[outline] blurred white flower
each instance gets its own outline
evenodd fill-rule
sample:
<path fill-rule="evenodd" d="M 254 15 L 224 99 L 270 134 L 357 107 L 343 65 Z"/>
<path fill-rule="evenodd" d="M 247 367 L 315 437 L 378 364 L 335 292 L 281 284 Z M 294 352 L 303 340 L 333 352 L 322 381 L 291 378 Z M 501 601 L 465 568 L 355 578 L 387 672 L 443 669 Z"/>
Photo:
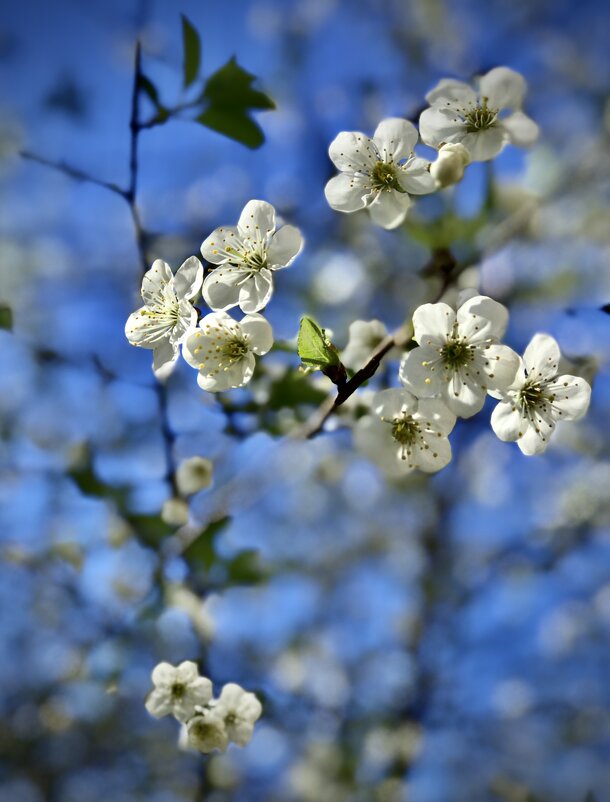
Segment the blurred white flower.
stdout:
<path fill-rule="evenodd" d="M 187 725 L 188 743 L 203 753 L 208 753 L 216 749 L 222 752 L 226 750 L 229 740 L 226 728 L 222 716 L 213 708 L 209 709 L 201 709 L 188 721 Z"/>
<path fill-rule="evenodd" d="M 165 501 L 161 510 L 161 519 L 170 526 L 183 526 L 188 522 L 189 516 L 189 507 L 186 501 L 181 498 L 170 498 Z"/>
<path fill-rule="evenodd" d="M 557 375 L 561 355 L 559 347 L 554 338 L 545 334 L 536 334 L 527 347 L 514 381 L 508 388 L 491 394 L 501 400 L 492 413 L 491 424 L 496 435 L 503 441 L 515 441 L 525 455 L 535 455 L 545 451 L 557 422 L 561 420 L 574 421 L 584 416 L 589 406 L 591 387 L 584 379 L 570 375 Z"/>
<path fill-rule="evenodd" d="M 341 353 L 341 361 L 347 367 L 353 370 L 357 370 L 365 364 L 374 350 L 388 335 L 387 329 L 383 322 L 375 319 L 369 321 L 357 320 L 351 323 L 349 327 L 349 337 L 347 345 Z M 396 359 L 400 352 L 394 348 L 390 356 Z"/>
<path fill-rule="evenodd" d="M 474 161 L 488 160 L 497 156 L 507 143 L 525 147 L 533 144 L 540 133 L 537 124 L 521 111 L 523 100 L 526 90 L 526 83 L 522 75 L 506 67 L 497 67 L 480 78 L 477 90 L 463 82 L 451 79 L 443 79 L 425 97 L 431 107 L 422 112 L 419 122 L 420 136 L 425 143 L 438 149 L 445 143 L 461 143 L 466 147 Z M 510 109 L 512 113 L 502 114 Z"/>
<path fill-rule="evenodd" d="M 430 173 L 440 187 L 446 187 L 458 183 L 463 177 L 465 168 L 471 161 L 470 153 L 462 143 L 448 143 L 442 145 L 439 149 L 437 159 L 431 163 L 430 169 Z"/>
<path fill-rule="evenodd" d="M 183 345 L 183 356 L 192 367 L 198 370 L 198 383 L 201 388 L 210 392 L 217 392 L 242 386 L 248 383 L 253 375 L 255 364 L 255 355 L 262 355 L 268 352 L 274 343 L 271 326 L 261 314 L 247 315 L 238 323 L 225 312 L 216 312 L 207 315 L 201 320 L 197 329 L 191 331 Z"/>
<path fill-rule="evenodd" d="M 178 467 L 176 473 L 176 481 L 179 492 L 186 497 L 210 486 L 213 478 L 213 464 L 211 460 L 198 456 L 193 456 L 182 461 Z"/>
<path fill-rule="evenodd" d="M 209 679 L 199 676 L 197 665 L 191 661 L 184 661 L 177 668 L 166 662 L 159 663 L 152 672 L 152 681 L 155 687 L 148 696 L 146 700 L 146 708 L 151 715 L 158 718 L 172 714 L 181 722 L 187 721 L 195 712 L 195 708 L 199 705 L 206 705 L 212 697 L 212 685 Z"/>
<path fill-rule="evenodd" d="M 129 316 L 125 328 L 126 337 L 132 345 L 153 350 L 153 369 L 158 379 L 165 379 L 174 368 L 179 352 L 179 346 L 188 330 L 197 323 L 197 312 L 192 303 L 200 289 L 203 278 L 203 268 L 199 260 L 194 256 L 188 258 L 174 275 L 166 262 L 157 259 L 143 277 L 141 293 L 145 305 Z"/>
<path fill-rule="evenodd" d="M 213 710 L 223 721 L 228 735 L 231 740 L 240 746 L 245 746 L 251 740 L 255 723 L 262 714 L 262 705 L 254 694 L 246 691 L 237 684 L 228 682 L 223 688 L 219 698 L 214 704 Z"/>
<path fill-rule="evenodd" d="M 285 225 L 276 232 L 275 211 L 271 204 L 258 200 L 252 200 L 247 203 L 240 216 L 237 226 L 217 228 L 202 244 L 201 253 L 207 261 L 220 266 L 211 272 L 204 280 L 202 293 L 205 300 L 212 310 L 225 311 L 238 305 L 244 313 L 252 313 L 262 309 L 268 304 L 273 292 L 273 272 L 290 265 L 303 248 L 303 239 L 299 230 L 295 226 Z"/>
<path fill-rule="evenodd" d="M 429 397 L 440 396 L 452 412 L 466 419 L 481 410 L 488 391 L 508 388 L 514 379 L 519 365 L 519 356 L 507 346 L 499 344 L 508 323 L 508 312 L 504 306 L 485 296 L 477 295 L 466 300 L 456 311 L 445 303 L 425 304 L 417 308 L 413 316 L 414 339 L 420 345 L 405 355 L 400 366 L 400 379 L 406 387 L 418 396 Z"/>
<path fill-rule="evenodd" d="M 397 118 L 388 118 L 379 124 L 372 139 L 359 132 L 341 132 L 329 146 L 329 157 L 341 173 L 326 183 L 325 194 L 330 207 L 343 213 L 351 213 L 367 207 L 374 222 L 387 230 L 395 228 L 403 221 L 411 204 L 410 194 L 425 194 L 435 191 L 437 185 L 429 172 L 429 162 L 414 155 L 413 151 L 418 139 L 417 129 L 409 121 Z"/>
<path fill-rule="evenodd" d="M 416 468 L 426 472 L 435 472 L 446 466 L 451 460 L 451 447 L 447 437 L 455 423 L 455 415 L 438 399 L 419 399 L 404 389 L 386 389 L 376 394 L 372 403 L 372 414 L 359 419 L 355 426 L 354 435 L 356 446 L 391 475 L 406 474 Z"/>

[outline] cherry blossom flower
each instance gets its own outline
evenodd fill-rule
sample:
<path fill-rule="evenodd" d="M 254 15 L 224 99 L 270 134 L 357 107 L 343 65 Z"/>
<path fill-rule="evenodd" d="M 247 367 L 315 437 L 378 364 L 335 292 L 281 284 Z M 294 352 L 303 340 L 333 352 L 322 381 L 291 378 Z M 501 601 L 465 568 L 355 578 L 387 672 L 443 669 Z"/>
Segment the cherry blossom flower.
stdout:
<path fill-rule="evenodd" d="M 376 347 L 387 337 L 388 333 L 385 324 L 377 319 L 368 321 L 356 320 L 349 325 L 349 337 L 347 345 L 341 353 L 341 360 L 345 367 L 356 370 L 362 367 L 370 357 Z M 390 358 L 398 358 L 401 354 L 396 348 L 389 353 Z"/>
<path fill-rule="evenodd" d="M 216 749 L 223 753 L 226 749 L 230 740 L 221 714 L 214 707 L 207 709 L 199 708 L 194 716 L 188 721 L 187 726 L 188 743 L 203 753 L 209 753 Z"/>
<path fill-rule="evenodd" d="M 538 127 L 521 109 L 526 89 L 526 82 L 520 74 L 506 67 L 497 67 L 480 78 L 477 91 L 466 83 L 451 79 L 443 79 L 425 97 L 431 107 L 421 113 L 419 124 L 421 138 L 427 144 L 438 149 L 445 143 L 461 143 L 467 148 L 474 161 L 484 161 L 496 157 L 507 143 L 525 147 L 534 143 L 539 133 Z"/>
<path fill-rule="evenodd" d="M 440 399 L 425 398 L 419 399 L 405 389 L 387 389 L 377 393 L 372 400 L 372 413 L 359 419 L 356 424 L 354 434 L 356 446 L 391 475 L 400 475 L 408 473 L 415 469 L 430 473 L 439 471 L 451 461 L 451 447 L 447 437 L 453 428 L 456 418 Z"/>
<path fill-rule="evenodd" d="M 206 705 L 212 697 L 212 684 L 209 679 L 199 676 L 197 665 L 191 661 L 184 661 L 179 666 L 175 667 L 166 662 L 159 663 L 152 672 L 152 680 L 154 688 L 146 699 L 146 708 L 150 714 L 157 718 L 173 714 L 179 721 L 186 722 L 195 712 L 195 708 L 199 705 Z"/>
<path fill-rule="evenodd" d="M 125 333 L 128 340 L 133 345 L 153 350 L 153 369 L 158 379 L 165 379 L 172 372 L 179 354 L 179 345 L 183 340 L 189 328 L 195 325 L 197 320 L 197 312 L 192 302 L 200 290 L 203 278 L 203 268 L 199 260 L 194 256 L 188 258 L 174 275 L 168 264 L 159 259 L 155 260 L 151 268 L 143 277 L 141 293 L 145 305 L 129 316 L 125 328 Z"/>
<path fill-rule="evenodd" d="M 252 377 L 255 365 L 255 355 L 262 355 L 268 352 L 274 343 L 271 326 L 261 314 L 246 315 L 239 323 L 225 312 L 214 312 L 204 317 L 199 323 L 199 327 L 191 331 L 183 344 L 183 356 L 192 367 L 198 370 L 198 383 L 201 388 L 210 392 L 217 392 L 242 386 L 248 383 Z"/>
<path fill-rule="evenodd" d="M 475 295 L 460 305 L 457 311 L 445 303 L 427 304 L 418 307 L 413 316 L 414 339 L 420 345 L 405 355 L 400 367 L 400 379 L 410 391 L 421 397 L 440 396 L 452 412 L 463 418 L 470 417 L 482 409 L 487 391 L 505 389 L 513 382 L 519 363 L 519 357 L 512 349 L 499 343 L 507 327 L 508 313 L 504 306 L 485 296 Z"/>
<path fill-rule="evenodd" d="M 359 132 L 341 132 L 329 146 L 329 157 L 341 173 L 326 183 L 325 194 L 330 207 L 340 212 L 351 213 L 367 207 L 374 222 L 387 230 L 395 228 L 403 221 L 411 204 L 410 195 L 426 194 L 435 191 L 437 185 L 429 172 L 429 162 L 414 155 L 413 150 L 418 139 L 417 130 L 409 121 L 397 118 L 388 118 L 379 124 L 372 139 Z"/>
<path fill-rule="evenodd" d="M 561 355 L 559 346 L 553 337 L 545 334 L 536 334 L 526 348 L 514 382 L 502 392 L 490 393 L 501 400 L 491 415 L 491 425 L 497 436 L 504 441 L 515 441 L 525 455 L 535 455 L 545 451 L 558 421 L 574 421 L 584 416 L 589 406 L 591 387 L 584 379 L 570 375 L 557 375 Z"/>
<path fill-rule="evenodd" d="M 188 496 L 208 487 L 212 484 L 213 470 L 213 463 L 208 459 L 198 456 L 193 456 L 182 461 L 179 465 L 176 472 L 176 482 L 179 492 L 184 496 Z"/>
<path fill-rule="evenodd" d="M 214 703 L 213 710 L 215 714 L 219 716 L 224 723 L 228 736 L 232 742 L 244 747 L 251 740 L 255 723 L 259 718 L 262 712 L 262 705 L 254 694 L 246 691 L 237 684 L 228 682 L 223 688 L 219 699 Z"/>
<path fill-rule="evenodd" d="M 237 226 L 217 228 L 201 245 L 201 253 L 207 261 L 219 266 L 204 279 L 202 295 L 212 310 L 224 311 L 239 305 L 244 313 L 253 313 L 262 309 L 268 304 L 273 292 L 273 272 L 290 266 L 303 247 L 303 239 L 299 230 L 291 225 L 285 225 L 276 231 L 275 209 L 271 204 L 258 200 L 252 200 L 247 203 L 240 216 Z"/>

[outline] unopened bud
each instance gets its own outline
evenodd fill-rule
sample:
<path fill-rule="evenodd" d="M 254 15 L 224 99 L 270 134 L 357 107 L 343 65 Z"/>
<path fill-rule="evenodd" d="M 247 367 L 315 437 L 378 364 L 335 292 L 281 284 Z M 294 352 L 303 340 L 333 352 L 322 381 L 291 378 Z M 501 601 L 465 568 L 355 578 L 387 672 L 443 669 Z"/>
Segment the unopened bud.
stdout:
<path fill-rule="evenodd" d="M 163 505 L 161 512 L 161 517 L 164 522 L 171 526 L 183 526 L 188 522 L 189 514 L 189 508 L 187 502 L 180 498 L 169 498 Z"/>
<path fill-rule="evenodd" d="M 212 482 L 213 470 L 213 463 L 208 459 L 197 456 L 183 460 L 179 466 L 176 473 L 176 481 L 179 492 L 186 497 L 210 486 Z"/>
<path fill-rule="evenodd" d="M 471 161 L 471 157 L 469 152 L 463 144 L 459 143 L 448 143 L 440 147 L 436 161 L 431 164 L 430 169 L 430 173 L 437 182 L 440 187 L 445 187 L 458 183 L 463 177 L 465 168 Z"/>

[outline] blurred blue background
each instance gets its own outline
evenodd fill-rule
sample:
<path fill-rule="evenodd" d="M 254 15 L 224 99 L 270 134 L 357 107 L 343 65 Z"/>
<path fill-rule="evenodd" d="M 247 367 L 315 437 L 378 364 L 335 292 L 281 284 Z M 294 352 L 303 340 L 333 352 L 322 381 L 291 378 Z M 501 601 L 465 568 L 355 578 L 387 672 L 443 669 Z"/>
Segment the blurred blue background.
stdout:
<path fill-rule="evenodd" d="M 30 0 L 3 7 L 0 34 L 0 300 L 14 310 L 14 332 L 0 331 L 0 755 L 0 799 L 10 802 L 188 801 L 234 802 L 581 802 L 589 790 L 610 801 L 610 430 L 609 318 L 598 309 L 610 300 L 610 12 L 604 2 L 557 0 L 235 0 L 220 2 Z M 458 219 L 452 250 L 470 268 L 462 277 L 511 308 L 507 342 L 520 351 L 537 330 L 555 335 L 573 368 L 595 384 L 588 418 L 559 430 L 547 454 L 534 460 L 496 439 L 489 426 L 489 409 L 455 427 L 453 464 L 432 480 L 417 475 L 392 485 L 351 447 L 349 409 L 330 431 L 305 444 L 282 439 L 311 409 L 294 379 L 297 356 L 271 354 L 251 387 L 219 399 L 198 391 L 193 371 L 184 364 L 167 386 L 176 460 L 197 453 L 216 461 L 215 487 L 194 497 L 187 534 L 166 531 L 157 514 L 168 493 L 150 353 L 129 347 L 123 333 L 125 318 L 138 304 L 140 270 L 128 208 L 117 195 L 18 157 L 24 148 L 124 186 L 128 180 L 129 121 L 134 44 L 141 40 L 145 69 L 169 104 L 181 98 L 181 11 L 201 32 L 206 76 L 234 54 L 277 102 L 277 110 L 256 116 L 268 141 L 254 152 L 190 121 L 173 121 L 141 134 L 140 201 L 150 254 L 178 266 L 216 226 L 233 222 L 249 198 L 264 198 L 304 231 L 306 250 L 280 280 L 268 313 L 278 340 L 294 338 L 301 313 L 313 313 L 344 347 L 350 321 L 378 317 L 392 328 L 431 293 L 420 273 L 445 221 Z M 404 231 L 381 232 L 363 215 L 341 216 L 327 208 L 322 187 L 332 173 L 326 147 L 340 130 L 372 130 L 385 115 L 417 117 L 426 91 L 442 76 L 466 79 L 502 63 L 521 71 L 528 81 L 527 112 L 541 124 L 541 141 L 527 153 L 508 148 L 492 166 L 473 165 L 456 191 L 420 200 Z M 151 720 L 142 707 L 152 667 L 160 660 L 198 659 L 216 685 L 233 680 L 261 694 L 266 708 L 250 747 L 207 759 L 178 750 L 175 722 Z M 219 516 L 231 516 L 216 537 L 210 563 L 180 547 Z M 314 376 L 312 402 L 331 385 Z M 376 381 L 396 383 L 392 369 Z"/>

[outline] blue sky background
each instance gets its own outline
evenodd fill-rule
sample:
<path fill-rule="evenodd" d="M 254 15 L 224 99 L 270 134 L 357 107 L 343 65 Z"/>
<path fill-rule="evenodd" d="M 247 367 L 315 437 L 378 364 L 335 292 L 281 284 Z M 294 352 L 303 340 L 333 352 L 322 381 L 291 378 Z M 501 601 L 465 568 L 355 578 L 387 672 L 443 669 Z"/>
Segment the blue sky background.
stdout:
<path fill-rule="evenodd" d="M 598 309 L 610 300 L 609 15 L 603 2 L 320 0 L 201 2 L 30 2 L 3 8 L 0 41 L 0 298 L 14 309 L 14 333 L 0 332 L 0 701 L 3 720 L 0 798 L 13 802 L 186 801 L 226 802 L 525 802 L 528 790 L 543 802 L 580 802 L 589 788 L 610 801 L 610 603 L 609 318 Z M 154 233 L 150 254 L 178 266 L 215 226 L 234 221 L 249 198 L 267 199 L 305 234 L 307 248 L 279 283 L 268 313 L 278 340 L 295 336 L 301 313 L 314 313 L 344 346 L 353 319 L 379 317 L 392 327 L 431 292 L 417 271 L 430 257 L 418 234 L 453 208 L 466 220 L 480 214 L 487 176 L 483 165 L 473 165 L 456 193 L 422 199 L 404 232 L 376 231 L 365 215 L 347 218 L 328 209 L 322 187 L 332 173 L 326 147 L 340 130 L 372 130 L 383 116 L 417 116 L 426 91 L 442 76 L 466 78 L 503 63 L 523 72 L 528 82 L 527 111 L 541 124 L 541 142 L 529 153 L 508 149 L 493 163 L 496 205 L 474 243 L 454 242 L 457 257 L 477 264 L 480 289 L 510 307 L 508 343 L 520 351 L 537 330 L 554 334 L 577 372 L 595 381 L 588 419 L 560 430 L 546 456 L 530 460 L 496 439 L 488 424 L 491 404 L 475 419 L 460 422 L 452 438 L 455 460 L 442 474 L 391 484 L 352 448 L 349 429 L 341 426 L 309 443 L 294 444 L 264 430 L 250 411 L 232 414 L 233 436 L 219 401 L 198 391 L 192 370 L 183 365 L 168 387 L 177 458 L 199 453 L 216 460 L 215 488 L 192 499 L 193 518 L 204 525 L 222 511 L 232 518 L 217 540 L 218 563 L 208 575 L 190 570 L 171 536 L 152 549 L 129 516 L 156 516 L 167 494 L 157 406 L 148 353 L 128 346 L 122 328 L 139 295 L 139 268 L 128 208 L 112 194 L 19 158 L 20 147 L 73 164 L 105 181 L 127 183 L 128 127 L 134 42 L 142 41 L 145 69 L 169 104 L 181 97 L 180 11 L 202 32 L 204 72 L 207 76 L 234 54 L 277 102 L 278 110 L 257 115 L 268 141 L 255 152 L 188 121 L 174 121 L 141 135 L 140 201 L 145 227 Z M 177 750 L 174 722 L 153 722 L 142 707 L 151 668 L 160 660 L 200 659 L 217 687 L 234 680 L 263 695 L 266 711 L 250 747 L 208 760 Z M 246 549 L 256 549 L 265 582 L 243 586 L 220 565 Z M 107 497 L 83 494 L 70 474 L 90 465 Z M 260 378 L 259 396 L 295 358 L 271 355 Z M 267 415 L 275 431 L 293 427 L 296 414 L 289 409 Z M 235 404 L 250 401 L 246 391 L 230 394 Z M 127 486 L 128 496 L 110 497 L 117 486 Z"/>

